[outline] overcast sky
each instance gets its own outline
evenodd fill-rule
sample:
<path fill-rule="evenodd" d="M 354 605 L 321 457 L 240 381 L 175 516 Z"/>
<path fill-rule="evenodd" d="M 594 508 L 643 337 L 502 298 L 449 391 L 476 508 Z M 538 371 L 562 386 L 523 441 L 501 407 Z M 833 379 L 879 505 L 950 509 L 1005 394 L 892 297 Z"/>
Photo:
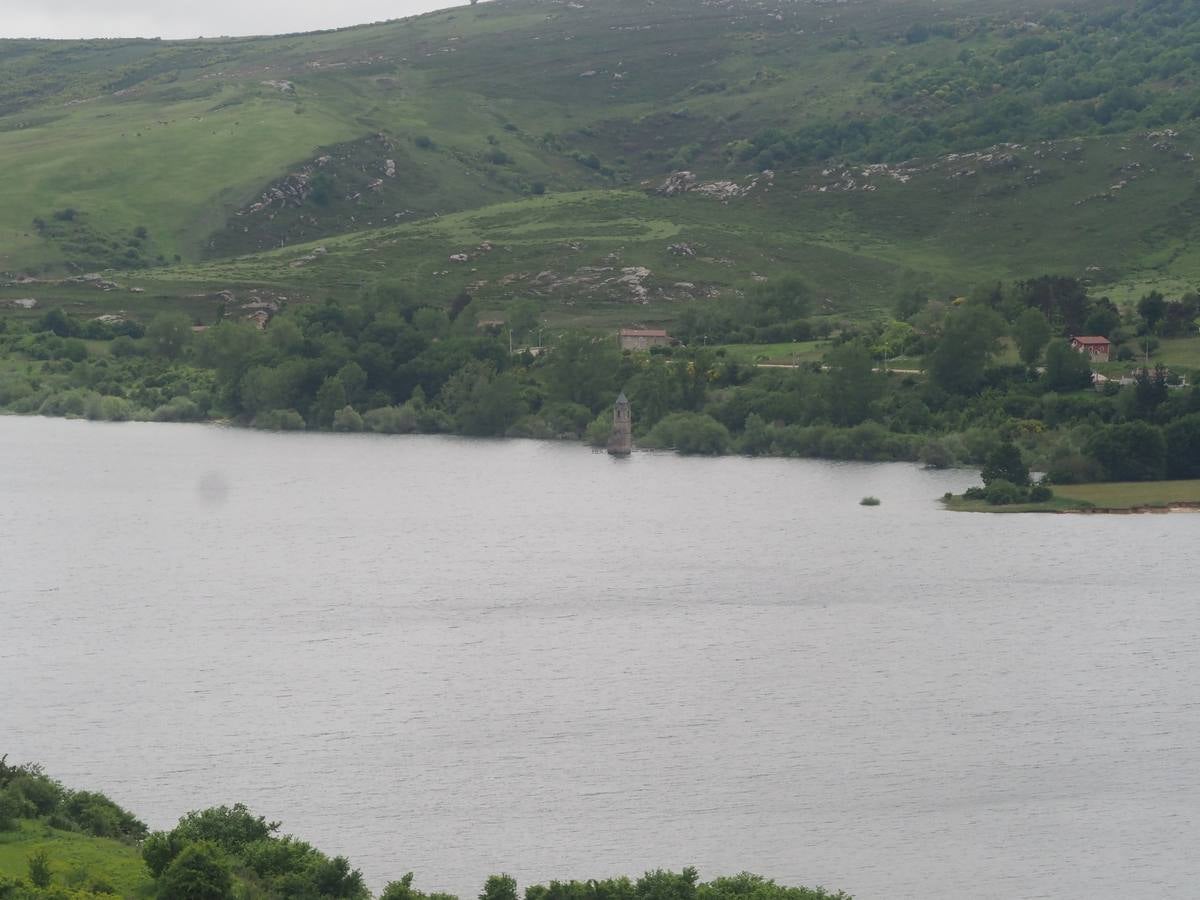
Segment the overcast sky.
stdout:
<path fill-rule="evenodd" d="M 91 37 L 142 37 L 191 38 L 203 36 L 266 34 L 315 30 L 366 23 L 459 5 L 461 0 L 243 0 L 69 0 L 0 0 L 0 37 L 86 38 Z"/>

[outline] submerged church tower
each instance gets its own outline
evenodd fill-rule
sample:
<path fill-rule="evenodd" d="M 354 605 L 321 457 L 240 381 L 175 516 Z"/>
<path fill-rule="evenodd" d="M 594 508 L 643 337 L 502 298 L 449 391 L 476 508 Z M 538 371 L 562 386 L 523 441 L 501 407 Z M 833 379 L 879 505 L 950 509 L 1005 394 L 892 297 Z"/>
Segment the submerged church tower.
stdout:
<path fill-rule="evenodd" d="M 614 406 L 612 428 L 607 447 L 607 452 L 611 455 L 621 457 L 630 456 L 632 449 L 632 429 L 631 406 L 623 391 L 619 396 Z"/>

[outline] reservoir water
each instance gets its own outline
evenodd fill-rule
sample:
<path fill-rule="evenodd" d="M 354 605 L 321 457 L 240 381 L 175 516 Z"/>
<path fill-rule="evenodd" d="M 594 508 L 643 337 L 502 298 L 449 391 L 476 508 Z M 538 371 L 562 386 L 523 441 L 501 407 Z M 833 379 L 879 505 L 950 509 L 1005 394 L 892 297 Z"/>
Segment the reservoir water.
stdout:
<path fill-rule="evenodd" d="M 0 418 L 0 754 L 39 762 L 69 785 L 103 790 L 159 829 L 190 809 L 239 800 L 330 853 L 347 854 L 375 888 L 413 869 L 417 887 L 475 897 L 488 873 L 508 871 L 523 884 L 697 865 L 703 878 L 749 869 L 785 882 L 842 888 L 858 898 L 1195 898 L 1200 880 L 1200 606 L 1195 552 L 1200 516 L 1006 516 L 945 513 L 935 499 L 976 481 L 972 472 L 926 472 L 914 466 L 640 455 L 619 462 L 576 445 L 439 438 L 268 434 L 214 427 Z"/>

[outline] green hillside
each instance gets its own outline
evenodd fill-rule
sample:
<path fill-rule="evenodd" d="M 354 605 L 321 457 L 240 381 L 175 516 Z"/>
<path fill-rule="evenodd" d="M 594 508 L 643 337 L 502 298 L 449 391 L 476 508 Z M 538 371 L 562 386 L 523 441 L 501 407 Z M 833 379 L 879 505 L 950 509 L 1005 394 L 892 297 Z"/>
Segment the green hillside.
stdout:
<path fill-rule="evenodd" d="M 27 874 L 29 858 L 43 852 L 50 861 L 52 877 L 57 884 L 79 890 L 81 894 L 106 893 L 122 897 L 153 897 L 153 883 L 137 846 L 112 839 L 55 828 L 38 821 L 24 820 L 14 830 L 0 831 L 0 886 L 6 878 L 21 879 Z"/>
<path fill-rule="evenodd" d="M 0 157 L 9 176 L 0 210 L 0 298 L 75 303 L 80 311 L 184 305 L 198 317 L 216 315 L 217 305 L 198 298 L 259 288 L 293 300 L 348 294 L 379 278 L 398 279 L 425 296 L 448 299 L 467 289 L 486 311 L 532 296 L 553 321 L 671 321 L 688 301 L 731 297 L 756 282 L 799 273 L 833 310 L 854 311 L 890 304 L 902 288 L 958 295 L 981 282 L 1053 271 L 1085 278 L 1120 301 L 1153 286 L 1177 290 L 1200 275 L 1196 228 L 1195 42 L 1200 16 L 1196 2 L 1010 8 L 998 2 L 788 3 L 499 0 L 486 4 L 334 32 L 255 39 L 189 41 L 0 42 Z M 146 296 L 81 289 L 61 279 L 95 271 Z"/>

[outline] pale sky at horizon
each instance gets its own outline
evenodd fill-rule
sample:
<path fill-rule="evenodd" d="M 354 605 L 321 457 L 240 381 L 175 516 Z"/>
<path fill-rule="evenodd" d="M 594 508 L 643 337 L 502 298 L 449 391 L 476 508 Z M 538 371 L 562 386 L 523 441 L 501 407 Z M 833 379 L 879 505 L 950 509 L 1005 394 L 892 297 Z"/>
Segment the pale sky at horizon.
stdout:
<path fill-rule="evenodd" d="M 184 4 L 169 0 L 0 0 L 0 38 L 160 37 L 165 39 L 272 34 L 335 28 L 396 18 L 464 4 L 454 0 L 342 0 L 334 5 L 325 0 L 211 0 Z"/>

